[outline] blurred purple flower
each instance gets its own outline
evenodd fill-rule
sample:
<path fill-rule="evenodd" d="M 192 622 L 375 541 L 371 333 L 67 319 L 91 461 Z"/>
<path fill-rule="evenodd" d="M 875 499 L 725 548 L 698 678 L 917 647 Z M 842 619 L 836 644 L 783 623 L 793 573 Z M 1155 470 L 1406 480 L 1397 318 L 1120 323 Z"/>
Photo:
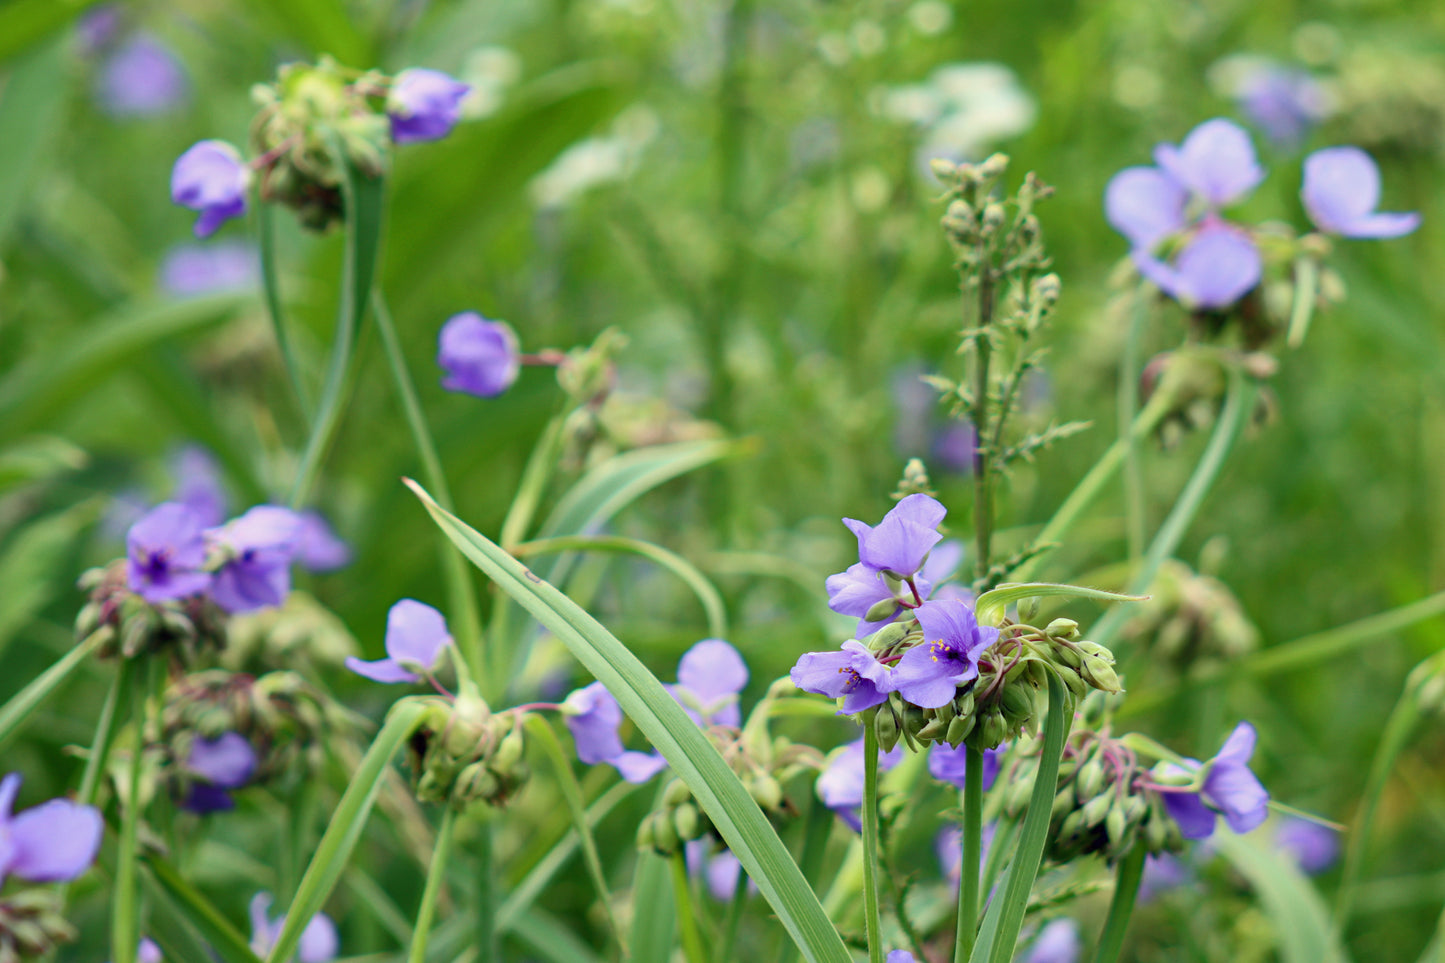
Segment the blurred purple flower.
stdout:
<path fill-rule="evenodd" d="M 1264 170 L 1259 166 L 1248 132 L 1224 118 L 1216 118 L 1202 123 L 1192 130 L 1178 147 L 1165 143 L 1157 145 L 1154 152 L 1155 163 L 1176 182 L 1212 209 L 1222 208 L 1240 199 L 1254 189 L 1264 177 Z"/>
<path fill-rule="evenodd" d="M 386 108 L 391 120 L 393 141 L 398 144 L 437 140 L 449 134 L 459 119 L 461 102 L 471 90 L 470 86 L 438 71 L 421 68 L 404 70 L 396 77 L 387 100 Z"/>
<path fill-rule="evenodd" d="M 1138 250 L 1151 251 L 1164 239 L 1183 230 L 1187 226 L 1186 207 L 1189 192 L 1172 177 L 1160 168 L 1139 166 L 1122 169 L 1110 180 L 1105 193 L 1106 220 Z"/>
<path fill-rule="evenodd" d="M 914 612 L 924 633 L 924 641 L 905 652 L 893 670 L 891 686 L 909 702 L 922 708 L 938 708 L 954 698 L 957 687 L 977 677 L 977 661 L 982 652 L 998 639 L 998 628 L 977 625 L 972 604 L 958 599 L 927 601 Z"/>
<path fill-rule="evenodd" d="M 1291 856 L 1303 871 L 1312 875 L 1326 871 L 1337 861 L 1340 851 L 1339 834 L 1334 830 L 1310 820 L 1292 816 L 1281 819 L 1274 839 L 1276 847 Z"/>
<path fill-rule="evenodd" d="M 886 955 L 885 963 L 916 963 L 916 959 L 911 952 L 904 950 L 892 950 Z"/>
<path fill-rule="evenodd" d="M 887 700 L 889 692 L 893 691 L 890 668 L 879 662 L 874 654 L 857 640 L 849 640 L 837 651 L 806 653 L 800 657 L 790 673 L 794 685 L 804 691 L 845 699 L 838 714 L 853 714 L 878 705 Z"/>
<path fill-rule="evenodd" d="M 961 849 L 962 839 L 961 828 L 956 825 L 949 825 L 941 829 L 935 837 L 935 854 L 945 877 L 956 889 L 959 884 L 961 877 L 962 853 Z M 997 830 L 997 823 L 990 822 L 981 827 L 981 864 L 986 864 Z"/>
<path fill-rule="evenodd" d="M 1259 63 L 1246 71 L 1239 81 L 1236 95 L 1241 111 L 1275 143 L 1284 147 L 1296 146 L 1327 113 L 1328 106 L 1324 88 L 1306 71 L 1271 63 Z"/>
<path fill-rule="evenodd" d="M 1179 857 L 1169 853 L 1146 855 L 1137 901 L 1141 905 L 1150 902 L 1162 893 L 1180 886 L 1189 881 L 1192 875 L 1189 866 Z"/>
<path fill-rule="evenodd" d="M 861 832 L 860 808 L 862 803 L 864 784 L 864 742 L 860 739 L 845 746 L 831 761 L 819 776 L 815 786 L 818 797 L 856 832 Z M 879 754 L 879 772 L 886 772 L 903 759 L 904 747 L 900 743 L 891 752 Z"/>
<path fill-rule="evenodd" d="M 251 779 L 257 764 L 256 752 L 246 738 L 235 731 L 228 731 L 213 739 L 197 738 L 193 743 L 184 768 L 191 774 L 199 778 L 192 783 L 184 808 L 201 814 L 232 809 L 234 804 L 229 791 L 241 788 Z"/>
<path fill-rule="evenodd" d="M 1069 918 L 1061 917 L 1053 920 L 1041 928 L 1028 953 L 1023 959 L 1023 963 L 1077 963 L 1083 951 L 1083 946 L 1077 922 Z"/>
<path fill-rule="evenodd" d="M 149 938 L 143 938 L 140 942 L 137 949 L 136 963 L 163 963 L 163 955 L 159 946 Z"/>
<path fill-rule="evenodd" d="M 1246 232 L 1216 219 L 1205 223 L 1184 246 L 1171 266 L 1140 249 L 1133 251 L 1133 259 L 1140 272 L 1166 293 L 1190 307 L 1207 310 L 1221 310 L 1231 305 L 1257 285 L 1262 275 L 1262 259 L 1258 248 Z"/>
<path fill-rule="evenodd" d="M 168 294 L 178 297 L 189 297 L 207 294 L 248 289 L 255 285 L 259 277 L 259 255 L 252 245 L 238 241 L 222 241 L 209 244 L 187 244 L 176 247 L 167 254 L 160 268 L 160 285 Z"/>
<path fill-rule="evenodd" d="M 1309 217 L 1322 232 L 1353 238 L 1394 238 L 1413 232 L 1420 224 L 1421 216 L 1417 213 L 1375 212 L 1381 193 L 1381 181 L 1378 167 L 1370 155 L 1357 147 L 1344 146 L 1322 149 L 1306 157 L 1301 197 Z"/>
<path fill-rule="evenodd" d="M 943 427 L 934 437 L 932 448 L 933 457 L 945 470 L 959 474 L 971 474 L 974 468 L 975 458 L 977 450 L 975 431 L 971 423 L 954 421 Z"/>
<path fill-rule="evenodd" d="M 677 684 L 669 689 L 691 718 L 701 726 L 718 725 L 732 727 L 740 727 L 741 719 L 738 697 L 748 682 L 749 672 L 740 654 L 732 645 L 722 640 L 710 639 L 697 643 L 682 656 L 677 671 Z"/>
<path fill-rule="evenodd" d="M 844 518 L 843 523 L 857 536 L 860 562 L 874 571 L 890 572 L 901 578 L 907 578 L 916 574 L 933 547 L 943 537 L 935 530 L 946 514 L 944 506 L 929 495 L 916 493 L 904 498 L 890 510 L 876 527 L 852 518 Z"/>
<path fill-rule="evenodd" d="M 189 508 L 177 502 L 166 502 L 150 510 L 131 526 L 127 534 L 127 579 L 129 588 L 153 604 L 176 600 L 204 592 L 211 586 L 213 576 L 200 570 L 205 561 L 206 550 L 202 523 Z"/>
<path fill-rule="evenodd" d="M 82 875 L 95 859 L 103 833 L 103 821 L 97 809 L 64 799 L 53 799 L 18 814 L 13 814 L 13 807 L 23 779 L 19 773 L 10 773 L 0 781 L 0 885 L 11 874 L 31 882 L 46 883 L 72 880 Z"/>
<path fill-rule="evenodd" d="M 943 742 L 935 742 L 929 750 L 928 769 L 934 779 L 952 784 L 961 791 L 965 786 L 967 747 L 962 744 L 956 749 Z M 984 792 L 991 788 L 997 777 L 1000 767 L 1000 758 L 1006 750 L 1006 746 L 1001 745 L 984 751 L 982 770 Z"/>
<path fill-rule="evenodd" d="M 86 56 L 91 56 L 114 41 L 120 30 L 122 19 L 121 9 L 119 3 L 100 3 L 90 8 L 77 19 L 74 29 L 81 53 Z"/>
<path fill-rule="evenodd" d="M 247 195 L 251 174 L 239 151 L 228 143 L 218 140 L 204 140 L 194 145 L 178 158 L 172 170 L 171 190 L 172 202 L 200 212 L 193 231 L 197 237 L 206 237 L 214 233 L 225 220 L 242 216 L 247 212 Z"/>
<path fill-rule="evenodd" d="M 725 846 L 712 853 L 712 843 L 703 837 L 687 843 L 684 850 L 689 875 L 696 876 L 701 872 L 704 876 L 709 894 L 719 901 L 726 902 L 733 900 L 742 870 L 739 859 Z M 756 887 L 749 880 L 748 892 L 756 892 Z"/>
<path fill-rule="evenodd" d="M 312 510 L 301 513 L 295 553 L 295 560 L 304 568 L 312 572 L 326 572 L 344 567 L 351 562 L 351 550 L 347 543 L 336 535 L 319 511 Z"/>
<path fill-rule="evenodd" d="M 300 520 L 296 513 L 279 506 L 263 505 L 254 507 L 241 516 L 206 533 L 227 553 L 227 559 L 216 573 L 211 595 L 219 606 L 231 613 L 243 613 L 281 605 L 291 590 L 290 567 L 300 529 Z"/>
<path fill-rule="evenodd" d="M 389 609 L 384 645 L 388 658 L 374 661 L 364 661 L 352 656 L 347 657 L 344 664 L 351 671 L 380 683 L 411 683 L 420 680 L 419 672 L 430 674 L 437 669 L 443 652 L 452 642 L 445 619 L 435 608 L 412 599 L 402 599 Z"/>
<path fill-rule="evenodd" d="M 181 106 L 187 94 L 186 76 L 180 63 L 170 49 L 157 38 L 147 33 L 140 32 L 133 35 L 111 52 L 102 65 L 95 81 L 96 96 L 103 110 L 114 117 L 149 117 L 167 113 Z"/>
<path fill-rule="evenodd" d="M 1186 760 L 1196 770 L 1203 770 L 1204 778 L 1199 792 L 1164 792 L 1163 798 L 1167 811 L 1178 825 L 1183 836 L 1189 839 L 1207 838 L 1214 831 L 1216 810 L 1222 813 L 1231 830 L 1242 835 L 1260 825 L 1268 815 L 1268 794 L 1248 766 L 1256 741 L 1256 730 L 1247 722 L 1240 722 L 1217 755 L 1201 766 L 1196 760 Z"/>
<path fill-rule="evenodd" d="M 520 370 L 519 342 L 512 328 L 504 322 L 487 321 L 475 312 L 463 312 L 450 317 L 440 331 L 437 363 L 447 373 L 442 382 L 443 388 L 486 398 L 494 397 L 506 391 L 516 379 Z"/>
<path fill-rule="evenodd" d="M 297 963 L 328 963 L 336 958 L 339 952 L 339 939 L 334 923 L 323 913 L 318 913 L 309 921 L 300 938 L 296 959 Z M 254 896 L 250 905 L 252 936 L 250 944 L 252 951 L 263 958 L 267 956 L 278 938 L 285 923 L 285 915 L 273 919 L 269 918 L 269 911 L 273 901 L 269 893 L 260 892 Z"/>
<path fill-rule="evenodd" d="M 170 459 L 169 466 L 175 481 L 175 489 L 171 500 L 186 505 L 205 528 L 218 527 L 225 519 L 228 501 L 222 480 L 222 469 L 214 457 L 205 449 L 197 445 L 187 445 L 175 451 Z"/>

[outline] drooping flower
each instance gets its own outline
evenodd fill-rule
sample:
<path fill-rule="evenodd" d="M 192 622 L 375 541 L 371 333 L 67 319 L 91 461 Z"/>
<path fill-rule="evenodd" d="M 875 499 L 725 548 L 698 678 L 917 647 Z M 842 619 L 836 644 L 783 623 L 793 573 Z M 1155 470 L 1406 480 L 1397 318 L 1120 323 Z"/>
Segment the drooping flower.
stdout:
<path fill-rule="evenodd" d="M 1411 233 L 1420 225 L 1421 217 L 1419 213 L 1376 212 L 1382 190 L 1379 168 L 1370 155 L 1357 147 L 1342 146 L 1318 150 L 1305 159 L 1301 198 L 1312 221 L 1321 231 L 1351 238 L 1393 238 Z"/>
<path fill-rule="evenodd" d="M 365 661 L 349 655 L 344 664 L 348 669 L 374 681 L 385 683 L 409 683 L 418 681 L 423 673 L 430 674 L 437 669 L 443 652 L 452 641 L 445 619 L 435 608 L 412 599 L 402 599 L 389 609 L 384 645 L 388 658 L 374 661 Z"/>
<path fill-rule="evenodd" d="M 885 619 L 870 621 L 865 617 L 878 603 L 897 598 L 883 574 L 859 562 L 851 566 L 844 572 L 829 576 L 825 583 L 829 598 L 829 608 L 841 614 L 859 617 L 859 622 L 855 637 L 862 639 L 895 618 L 904 608 L 903 602 L 912 598 L 912 592 L 903 586 L 904 599 L 896 602 L 891 613 Z M 953 575 L 963 558 L 963 544 L 956 539 L 937 544 L 912 582 L 920 599 L 927 599 L 933 591 L 934 586 Z"/>
<path fill-rule="evenodd" d="M 178 158 L 172 171 L 171 190 L 172 202 L 200 212 L 193 231 L 197 237 L 206 237 L 214 233 L 224 221 L 245 215 L 247 208 L 247 195 L 251 174 L 239 151 L 228 143 L 218 140 L 204 140 L 194 145 Z"/>
<path fill-rule="evenodd" d="M 943 537 L 935 530 L 946 514 L 944 506 L 929 495 L 916 493 L 903 498 L 876 527 L 854 519 L 844 518 L 843 523 L 857 536 L 860 562 L 873 571 L 891 573 L 900 578 L 910 578 L 919 571 L 931 550 Z"/>
<path fill-rule="evenodd" d="M 193 744 L 184 767 L 196 779 L 191 783 L 190 792 L 183 805 L 187 809 L 201 814 L 235 808 L 229 792 L 242 787 L 252 778 L 258 761 L 255 751 L 245 737 L 235 731 L 227 731 L 215 739 L 197 738 Z"/>
<path fill-rule="evenodd" d="M 835 755 L 817 779 L 815 788 L 819 798 L 856 832 L 861 832 L 860 808 L 863 798 L 865 774 L 864 741 L 860 739 L 847 745 Z M 904 745 L 898 744 L 891 752 L 878 754 L 879 773 L 890 769 L 903 759 Z"/>
<path fill-rule="evenodd" d="M 839 714 L 853 714 L 881 704 L 893 689 L 890 668 L 879 661 L 872 652 L 857 640 L 847 640 L 839 651 L 804 653 L 791 670 L 791 678 L 795 686 L 804 691 L 844 699 Z"/>
<path fill-rule="evenodd" d="M 313 510 L 301 513 L 295 553 L 295 560 L 304 568 L 312 572 L 326 572 L 344 567 L 351 562 L 351 550 L 347 543 L 336 535 L 319 511 Z"/>
<path fill-rule="evenodd" d="M 95 81 L 95 92 L 102 110 L 115 117 L 150 117 L 166 113 L 180 106 L 187 95 L 186 75 L 175 54 L 157 38 L 142 31 L 133 35 L 111 52 L 102 65 Z"/>
<path fill-rule="evenodd" d="M 296 959 L 297 963 L 329 963 L 337 957 L 339 952 L 339 939 L 334 923 L 325 913 L 318 913 L 307 923 L 299 941 Z M 252 929 L 251 950 L 263 958 L 267 956 L 279 937 L 285 922 L 285 915 L 273 919 L 268 916 L 273 900 L 270 894 L 261 891 L 253 897 L 249 909 Z"/>
<path fill-rule="evenodd" d="M 1077 923 L 1070 918 L 1062 917 L 1053 920 L 1041 928 L 1023 963 L 1077 963 L 1082 954 L 1083 946 Z"/>
<path fill-rule="evenodd" d="M 256 250 L 249 244 L 243 242 L 221 241 L 208 244 L 185 244 L 172 249 L 163 260 L 160 271 L 160 285 L 165 292 L 175 297 L 192 297 L 207 294 L 248 289 L 255 285 L 259 277 L 259 258 Z"/>
<path fill-rule="evenodd" d="M 679 662 L 676 685 L 670 691 L 691 718 L 701 726 L 717 725 L 737 727 L 742 723 L 738 699 L 749 678 L 747 667 L 738 651 L 724 640 L 710 639 L 697 643 L 684 654 Z"/>
<path fill-rule="evenodd" d="M 1339 833 L 1329 827 L 1301 817 L 1286 817 L 1279 822 L 1275 837 L 1275 847 L 1291 856 L 1303 872 L 1313 875 L 1326 871 L 1337 861 L 1340 851 Z"/>
<path fill-rule="evenodd" d="M 1216 756 L 1202 765 L 1195 760 L 1187 760 L 1188 772 L 1203 772 L 1203 779 L 1197 792 L 1165 791 L 1162 796 L 1167 810 L 1186 839 L 1206 839 L 1214 830 L 1217 812 L 1222 813 L 1231 830 L 1240 834 L 1248 832 L 1261 824 L 1268 815 L 1268 794 L 1248 766 L 1258 736 L 1253 726 L 1246 722 L 1240 722 Z"/>
<path fill-rule="evenodd" d="M 1173 264 L 1168 264 L 1139 249 L 1133 251 L 1133 260 L 1141 273 L 1166 293 L 1190 307 L 1208 310 L 1220 310 L 1228 307 L 1257 285 L 1262 275 L 1263 263 L 1258 247 L 1245 231 L 1219 220 L 1212 220 L 1205 223 L 1190 239 L 1176 257 Z"/>
<path fill-rule="evenodd" d="M 403 71 L 396 77 L 387 100 L 386 108 L 391 121 L 392 139 L 398 144 L 437 140 L 448 135 L 459 120 L 462 102 L 472 87 L 441 72 L 423 68 L 414 68 Z"/>
<path fill-rule="evenodd" d="M 453 316 L 443 325 L 439 338 L 438 365 L 447 373 L 442 382 L 443 388 L 486 398 L 494 397 L 506 391 L 516 379 L 520 370 L 520 352 L 518 339 L 511 327 L 504 322 L 488 321 L 475 312 L 464 312 Z"/>
<path fill-rule="evenodd" d="M 227 498 L 222 479 L 222 471 L 215 458 L 205 449 L 197 445 L 187 445 L 176 451 L 170 459 L 170 469 L 175 481 L 175 489 L 171 501 L 178 502 L 188 507 L 202 525 L 207 528 L 218 526 L 224 521 L 227 505 Z"/>
<path fill-rule="evenodd" d="M 31 882 L 46 883 L 72 880 L 80 876 L 94 861 L 103 835 L 103 820 L 97 809 L 64 799 L 53 799 L 18 814 L 13 814 L 13 807 L 23 779 L 19 773 L 10 773 L 0 780 L 0 885 L 10 873 Z"/>
<path fill-rule="evenodd" d="M 211 594 L 215 602 L 230 613 L 241 613 L 282 605 L 290 591 L 290 568 L 300 527 L 299 517 L 288 509 L 277 506 L 263 505 L 254 507 L 241 516 L 206 533 L 226 552 L 226 560 L 216 574 Z"/>
<path fill-rule="evenodd" d="M 930 747 L 928 763 L 929 773 L 937 780 L 950 783 L 961 791 L 965 786 L 967 747 L 962 745 L 955 749 L 944 742 L 936 742 Z M 1000 768 L 1000 758 L 1006 750 L 1006 746 L 1002 745 L 983 752 L 982 769 L 983 778 L 982 787 L 985 792 L 992 787 Z"/>
<path fill-rule="evenodd" d="M 1192 130 L 1178 147 L 1165 143 L 1157 145 L 1154 152 L 1155 163 L 1174 180 L 1211 209 L 1218 209 L 1237 201 L 1254 189 L 1264 177 L 1264 170 L 1258 163 L 1248 132 L 1224 118 L 1215 118 L 1202 123 Z"/>
<path fill-rule="evenodd" d="M 953 699 L 959 686 L 977 677 L 979 656 L 998 639 L 998 628 L 978 625 L 971 604 L 959 599 L 943 599 L 924 603 L 914 613 L 924 633 L 924 641 L 905 652 L 893 670 L 891 686 L 909 702 L 922 708 L 938 708 Z"/>
<path fill-rule="evenodd" d="M 127 576 L 129 588 L 153 604 L 176 600 L 205 592 L 212 584 L 212 575 L 200 570 L 205 561 L 205 544 L 202 525 L 191 509 L 180 503 L 166 502 L 150 510 L 131 526 L 127 534 Z"/>

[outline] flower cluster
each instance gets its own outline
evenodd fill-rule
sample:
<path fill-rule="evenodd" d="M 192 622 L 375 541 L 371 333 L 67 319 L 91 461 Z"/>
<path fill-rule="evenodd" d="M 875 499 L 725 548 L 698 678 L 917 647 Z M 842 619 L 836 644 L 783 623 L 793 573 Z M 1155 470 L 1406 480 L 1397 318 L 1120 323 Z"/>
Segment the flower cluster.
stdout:
<path fill-rule="evenodd" d="M 383 173 L 388 165 L 390 145 L 435 140 L 447 136 L 461 117 L 461 103 L 470 87 L 434 69 L 409 69 L 392 78 L 374 71 L 353 71 L 325 58 L 318 64 L 291 63 L 280 68 L 276 82 L 254 90 L 262 109 L 252 126 L 253 160 L 246 160 L 239 149 L 222 140 L 204 140 L 189 148 L 174 164 L 171 183 L 172 201 L 199 213 L 194 233 L 201 238 L 214 233 L 226 220 L 246 214 L 251 186 L 258 181 L 262 200 L 279 202 L 295 209 L 304 224 L 320 231 L 342 215 L 342 185 L 348 164 L 371 177 Z"/>

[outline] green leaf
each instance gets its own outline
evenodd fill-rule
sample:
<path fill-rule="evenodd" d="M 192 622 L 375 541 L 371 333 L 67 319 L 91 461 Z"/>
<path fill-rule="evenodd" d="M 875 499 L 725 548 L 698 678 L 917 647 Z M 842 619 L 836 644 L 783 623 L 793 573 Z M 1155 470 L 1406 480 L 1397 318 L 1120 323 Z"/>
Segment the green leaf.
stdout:
<path fill-rule="evenodd" d="M 225 963 L 261 963 L 244 937 L 217 908 L 185 880 L 169 862 L 154 854 L 144 856 L 147 881 L 160 889 L 172 902 L 172 907 L 200 932 Z"/>
<path fill-rule="evenodd" d="M 0 493 L 13 486 L 49 478 L 85 467 L 89 459 L 85 451 L 67 440 L 55 435 L 39 435 L 23 439 L 0 452 Z"/>
<path fill-rule="evenodd" d="M 102 510 L 103 501 L 95 499 L 35 520 L 17 533 L 0 552 L 0 584 L 6 588 L 0 595 L 0 658 L 16 633 L 27 625 L 60 590 L 72 591 L 62 567 L 69 559 L 79 533 L 94 522 Z"/>
<path fill-rule="evenodd" d="M 602 963 L 601 958 L 569 929 L 565 922 L 552 915 L 534 907 L 527 910 L 513 931 L 513 935 L 528 945 L 543 958 L 554 963 Z"/>
<path fill-rule="evenodd" d="M 1347 963 L 1348 958 L 1338 941 L 1326 906 L 1313 886 L 1289 857 L 1273 847 L 1264 835 L 1259 833 L 1243 836 L 1221 831 L 1214 834 L 1212 844 L 1251 884 L 1273 923 L 1282 963 Z"/>
<path fill-rule="evenodd" d="M 636 656 L 591 616 L 490 541 L 439 507 L 419 485 L 407 480 L 445 534 L 506 593 L 516 599 L 572 652 L 585 668 L 603 683 L 694 795 L 808 960 L 847 963 L 851 959 L 836 930 L 766 817 L 709 740 Z"/>
<path fill-rule="evenodd" d="M 1085 598 L 1103 601 L 1143 601 L 1147 596 L 1121 594 L 1081 586 L 1053 583 L 1006 583 L 979 596 L 975 609 L 979 624 L 996 625 L 1003 616 L 1008 605 L 1027 598 L 1052 597 L 1064 597 Z"/>
<path fill-rule="evenodd" d="M 40 169 L 54 133 L 62 128 L 60 117 L 67 87 L 64 37 L 57 37 L 38 46 L 16 62 L 0 91 L 0 144 L 5 145 L 5 162 L 0 165 L 0 249 L 4 245 L 23 205 L 34 197 L 31 180 Z M 11 4 L 0 16 L 0 57 L 4 57 L 14 40 L 18 4 Z M 66 6 L 54 0 L 41 0 L 54 7 Z"/>
<path fill-rule="evenodd" d="M 391 759 L 418 726 L 425 711 L 425 705 L 411 699 L 402 699 L 393 705 L 382 728 L 368 749 L 339 803 L 299 885 L 296 895 L 286 913 L 285 922 L 265 963 L 279 963 L 290 960 L 296 951 L 303 931 L 312 918 L 323 909 L 363 831 Z"/>
<path fill-rule="evenodd" d="M 667 860 L 650 851 L 638 852 L 633 885 L 633 908 L 632 948 L 634 963 L 670 963 L 676 941 L 676 911 L 673 891 L 669 879 L 669 866 Z"/>
<path fill-rule="evenodd" d="M 75 670 L 81 666 L 105 639 L 101 633 L 95 633 L 74 648 L 0 707 L 0 748 L 4 747 L 17 733 L 19 728 L 39 706 L 63 684 Z"/>

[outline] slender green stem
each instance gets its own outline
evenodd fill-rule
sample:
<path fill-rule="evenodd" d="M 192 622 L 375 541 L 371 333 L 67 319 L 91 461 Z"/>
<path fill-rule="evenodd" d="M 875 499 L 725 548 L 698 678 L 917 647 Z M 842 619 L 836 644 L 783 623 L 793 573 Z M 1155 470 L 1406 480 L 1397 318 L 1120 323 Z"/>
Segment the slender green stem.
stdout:
<path fill-rule="evenodd" d="M 495 882 L 494 851 L 495 827 L 490 819 L 481 823 L 475 853 L 474 865 L 477 876 L 476 919 L 476 941 L 479 963 L 498 963 L 500 956 L 499 932 L 495 922 L 498 904 Z"/>
<path fill-rule="evenodd" d="M 982 840 L 983 752 L 969 744 L 966 748 L 965 784 L 962 796 L 963 811 L 961 869 L 954 957 L 955 963 L 967 963 L 975 944 L 979 918 L 980 872 Z"/>
<path fill-rule="evenodd" d="M 275 229 L 273 206 L 267 203 L 259 203 L 257 208 L 260 244 L 260 264 L 264 298 L 277 345 L 302 414 L 307 424 L 311 424 L 314 414 L 313 404 L 285 322 L 275 255 Z"/>
<path fill-rule="evenodd" d="M 1317 295 L 1319 275 L 1319 265 L 1313 257 L 1304 256 L 1295 261 L 1295 296 L 1288 331 L 1287 341 L 1291 348 L 1298 348 L 1303 344 L 1314 311 Z"/>
<path fill-rule="evenodd" d="M 978 312 L 978 334 L 974 342 L 976 351 L 974 393 L 971 415 L 975 448 L 973 463 L 976 578 L 981 582 L 988 576 L 991 559 L 992 510 L 991 497 L 992 478 L 991 451 L 986 441 L 989 424 L 990 368 L 992 345 L 989 327 L 992 321 L 994 301 L 993 268 L 989 261 L 984 241 L 980 236 L 978 251 L 980 268 Z M 1001 419 L 1006 415 L 1002 409 L 997 416 Z"/>
<path fill-rule="evenodd" d="M 400 340 L 381 290 L 374 290 L 372 297 L 372 312 L 389 364 L 395 385 L 421 464 L 423 477 L 439 503 L 450 512 L 455 510 L 437 448 L 424 415 L 415 386 L 408 369 Z M 484 659 L 481 619 L 468 565 L 459 550 L 444 539 L 438 544 L 457 646 L 463 656 L 472 677 L 486 681 L 492 678 Z M 499 698 L 503 691 L 493 682 L 485 693 L 487 698 Z"/>
<path fill-rule="evenodd" d="M 1135 294 L 1129 329 L 1125 339 L 1118 389 L 1119 442 L 1124 445 L 1123 472 L 1128 553 L 1131 560 L 1139 558 L 1144 550 L 1146 520 L 1143 483 L 1136 441 L 1132 428 L 1137 416 L 1140 342 L 1144 325 L 1152 300 L 1152 295 L 1147 285 L 1141 285 Z"/>
<path fill-rule="evenodd" d="M 499 544 L 508 550 L 523 540 L 532 522 L 559 460 L 564 441 L 565 413 L 558 413 L 549 420 L 530 455 L 515 495 L 501 526 Z"/>
<path fill-rule="evenodd" d="M 684 955 L 688 963 L 708 963 L 708 957 L 701 937 L 684 855 L 680 847 L 669 859 L 676 909 Z"/>
<path fill-rule="evenodd" d="M 134 660 L 122 658 L 103 706 L 87 759 L 76 801 L 80 805 L 93 805 L 95 801 L 111 748 L 120 726 L 121 715 L 119 711 L 120 702 L 131 687 L 131 680 L 134 674 Z"/>
<path fill-rule="evenodd" d="M 435 845 L 420 905 L 418 911 L 407 963 L 425 963 L 428 943 L 438 899 L 445 879 L 446 869 L 452 843 L 456 812 L 452 806 L 447 805 L 444 810 L 442 821 L 437 833 Z"/>
<path fill-rule="evenodd" d="M 0 749 L 18 734 L 20 728 L 29 718 L 59 687 L 76 670 L 107 640 L 108 630 L 103 629 L 94 632 L 23 688 L 0 707 Z"/>
<path fill-rule="evenodd" d="M 864 785 L 862 813 L 865 925 L 870 963 L 883 963 L 883 954 L 879 900 L 878 870 L 879 866 L 879 832 L 877 799 L 878 787 L 878 755 L 879 749 L 874 710 L 863 715 L 864 741 Z"/>
<path fill-rule="evenodd" d="M 748 877 L 740 868 L 723 928 L 721 947 L 716 957 L 718 963 L 727 963 L 735 958 L 735 949 L 742 916 L 747 901 Z"/>
<path fill-rule="evenodd" d="M 1150 587 L 1161 565 L 1174 553 L 1227 458 L 1243 426 L 1252 412 L 1257 392 L 1257 384 L 1235 368 L 1231 373 L 1228 394 L 1209 442 L 1196 468 L 1152 542 L 1139 569 L 1131 580 L 1129 594 L 1143 594 Z M 1122 607 L 1114 607 L 1090 631 L 1088 638 L 1107 646 L 1131 613 Z"/>
<path fill-rule="evenodd" d="M 1107 919 L 1094 958 L 1094 963 L 1115 963 L 1119 956 L 1141 883 L 1146 852 L 1143 845 L 1136 843 L 1117 867 L 1116 883 Z"/>
<path fill-rule="evenodd" d="M 121 825 L 117 848 L 117 865 L 112 902 L 111 949 L 113 963 L 135 963 L 140 934 L 137 877 L 139 854 L 139 830 L 142 794 L 140 788 L 145 741 L 146 707 L 149 687 L 146 672 L 133 672 L 130 689 L 130 713 L 135 729 L 135 742 L 129 767 L 127 792 L 121 812 Z"/>

